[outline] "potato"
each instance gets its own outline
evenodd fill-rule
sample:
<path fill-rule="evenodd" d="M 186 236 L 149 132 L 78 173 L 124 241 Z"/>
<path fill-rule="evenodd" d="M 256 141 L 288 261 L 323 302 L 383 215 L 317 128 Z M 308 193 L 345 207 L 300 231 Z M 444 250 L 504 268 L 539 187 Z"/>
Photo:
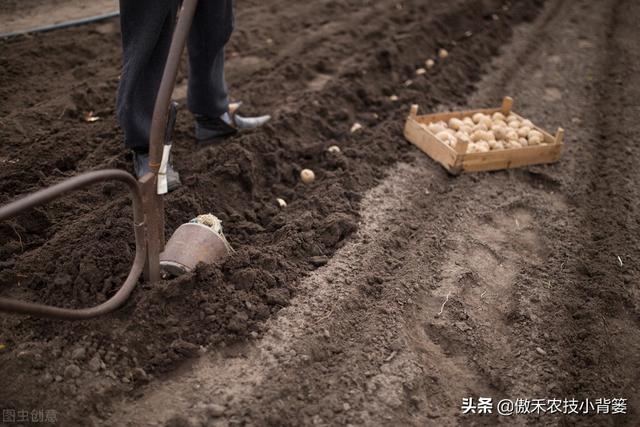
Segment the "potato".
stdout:
<path fill-rule="evenodd" d="M 496 138 L 492 131 L 476 130 L 470 136 L 471 140 L 475 142 L 482 140 L 486 141 L 491 140 L 495 140 Z"/>
<path fill-rule="evenodd" d="M 497 140 L 504 140 L 508 139 L 507 136 L 507 131 L 510 129 L 505 126 L 500 126 L 496 128 L 492 128 L 492 130 Z"/>
<path fill-rule="evenodd" d="M 457 131 L 459 132 L 456 132 L 455 136 L 458 141 L 463 141 L 472 142 L 468 133 L 461 131 Z"/>
<path fill-rule="evenodd" d="M 315 175 L 313 171 L 309 169 L 303 169 L 300 173 L 300 177 L 303 183 L 308 184 L 314 181 L 315 179 Z"/>
<path fill-rule="evenodd" d="M 469 135 L 473 132 L 473 127 L 466 124 L 463 124 L 458 131 L 463 132 Z"/>
<path fill-rule="evenodd" d="M 512 129 L 508 128 L 507 129 L 505 134 L 506 140 L 513 140 L 517 141 L 519 138 L 518 132 Z"/>
<path fill-rule="evenodd" d="M 436 134 L 436 137 L 446 144 L 450 146 L 456 143 L 457 141 L 456 137 L 452 134 L 446 130 Z"/>
<path fill-rule="evenodd" d="M 489 117 L 482 113 L 477 113 L 472 116 L 472 118 L 473 122 L 477 124 L 481 122 L 481 120 Z"/>
<path fill-rule="evenodd" d="M 490 151 L 490 147 L 488 142 L 484 140 L 481 140 L 476 143 L 478 153 L 479 152 L 488 152 Z"/>
<path fill-rule="evenodd" d="M 517 131 L 519 137 L 527 137 L 529 134 L 531 130 L 531 128 L 527 126 L 521 126 Z"/>
<path fill-rule="evenodd" d="M 492 119 L 495 121 L 503 121 L 505 120 L 505 116 L 500 112 L 496 112 L 492 115 Z"/>
<path fill-rule="evenodd" d="M 481 130 L 474 130 L 474 131 L 470 136 L 471 141 L 476 142 L 480 141 L 480 140 L 484 139 L 485 133 L 487 131 Z"/>
<path fill-rule="evenodd" d="M 532 130 L 527 137 L 530 146 L 531 145 L 538 145 L 544 142 L 543 134 L 540 131 Z"/>
<path fill-rule="evenodd" d="M 490 129 L 493 123 L 491 119 L 489 118 L 484 118 L 480 120 L 479 124 L 483 124 L 489 129 Z"/>
<path fill-rule="evenodd" d="M 464 126 L 464 122 L 461 120 L 457 118 L 451 118 L 448 123 L 449 127 L 457 131 L 458 130 L 463 126 Z"/>
<path fill-rule="evenodd" d="M 503 142 L 498 140 L 493 140 L 495 141 L 488 141 L 488 145 L 489 144 L 491 150 L 495 150 L 504 149 L 504 144 Z"/>
<path fill-rule="evenodd" d="M 516 140 L 511 140 L 506 143 L 506 148 L 509 149 L 522 148 L 522 145 Z"/>
<path fill-rule="evenodd" d="M 431 123 L 427 126 L 430 131 L 436 134 L 437 134 L 446 130 L 446 126 L 444 126 L 438 122 L 434 123 Z"/>

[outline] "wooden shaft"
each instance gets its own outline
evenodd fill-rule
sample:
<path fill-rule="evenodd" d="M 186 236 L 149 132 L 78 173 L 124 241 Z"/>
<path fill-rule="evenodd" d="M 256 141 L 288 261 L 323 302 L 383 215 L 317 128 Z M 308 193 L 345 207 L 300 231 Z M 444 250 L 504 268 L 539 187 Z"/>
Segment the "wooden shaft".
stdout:
<path fill-rule="evenodd" d="M 157 175 L 160 165 L 171 98 L 174 88 L 181 57 L 191 25 L 197 4 L 199 0 L 184 0 L 182 6 L 173 36 L 162 78 L 159 90 L 155 102 L 151 125 L 149 147 L 149 165 L 152 172 Z"/>

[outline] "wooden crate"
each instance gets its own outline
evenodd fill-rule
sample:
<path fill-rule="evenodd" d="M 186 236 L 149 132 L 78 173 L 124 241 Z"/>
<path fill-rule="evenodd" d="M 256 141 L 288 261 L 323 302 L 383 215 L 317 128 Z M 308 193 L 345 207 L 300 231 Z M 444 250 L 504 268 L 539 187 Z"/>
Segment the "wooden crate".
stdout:
<path fill-rule="evenodd" d="M 561 156 L 563 148 L 564 129 L 558 128 L 555 137 L 534 124 L 534 128 L 543 134 L 546 144 L 517 148 L 497 150 L 479 153 L 466 153 L 468 143 L 459 141 L 454 149 L 436 137 L 434 133 L 422 126 L 433 122 L 442 121 L 448 122 L 452 117 L 461 119 L 479 112 L 491 115 L 496 112 L 500 112 L 506 116 L 511 113 L 517 116 L 521 120 L 525 120 L 512 111 L 513 99 L 505 96 L 501 107 L 497 108 L 469 110 L 457 112 L 441 113 L 418 116 L 418 105 L 412 105 L 409 115 L 406 122 L 404 134 L 407 139 L 436 161 L 443 165 L 450 174 L 457 175 L 463 172 L 488 171 L 512 168 L 535 164 L 539 164 L 556 162 Z"/>

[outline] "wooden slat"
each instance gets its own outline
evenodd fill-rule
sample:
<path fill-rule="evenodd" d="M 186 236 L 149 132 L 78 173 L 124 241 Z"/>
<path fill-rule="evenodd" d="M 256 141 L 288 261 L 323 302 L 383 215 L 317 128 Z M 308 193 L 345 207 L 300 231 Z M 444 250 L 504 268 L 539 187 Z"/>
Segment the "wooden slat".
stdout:
<path fill-rule="evenodd" d="M 506 116 L 510 114 L 512 110 L 513 100 L 512 98 L 507 96 L 508 97 L 504 97 L 501 109 L 500 110 L 502 114 Z"/>
<path fill-rule="evenodd" d="M 485 171 L 518 167 L 535 164 L 547 163 L 551 163 L 559 160 L 562 152 L 562 144 L 546 144 L 537 146 L 514 149 L 498 150 L 485 153 L 475 153 L 465 154 L 462 163 L 462 167 L 464 172 L 481 171 Z"/>
<path fill-rule="evenodd" d="M 404 134 L 407 139 L 436 161 L 443 165 L 449 172 L 456 173 L 453 168 L 456 163 L 457 154 L 453 149 L 441 141 L 430 131 L 420 126 L 421 125 L 410 116 L 406 122 Z"/>
<path fill-rule="evenodd" d="M 489 109 L 480 109 L 457 112 L 438 113 L 418 116 L 414 119 L 419 123 L 428 124 L 433 122 L 442 121 L 448 122 L 452 118 L 457 118 L 461 119 L 468 116 L 471 116 L 477 113 L 492 114 L 502 110 L 499 108 L 493 108 Z"/>

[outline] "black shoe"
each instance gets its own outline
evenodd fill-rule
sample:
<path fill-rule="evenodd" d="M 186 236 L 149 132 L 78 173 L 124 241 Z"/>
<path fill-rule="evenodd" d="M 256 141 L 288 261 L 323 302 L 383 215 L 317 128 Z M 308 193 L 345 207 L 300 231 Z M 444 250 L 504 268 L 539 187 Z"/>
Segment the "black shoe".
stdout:
<path fill-rule="evenodd" d="M 235 113 L 241 103 L 238 103 L 230 107 L 230 111 L 219 117 L 213 118 L 198 114 L 194 115 L 196 120 L 195 129 L 196 137 L 198 144 L 204 145 L 214 143 L 231 136 L 242 130 L 255 129 L 267 123 L 272 117 L 268 115 L 253 117 L 244 117 Z"/>
<path fill-rule="evenodd" d="M 196 114 L 195 117 L 195 132 L 197 143 L 203 145 L 212 144 L 236 134 L 238 130 L 225 121 L 221 117 L 213 118 Z"/>
<path fill-rule="evenodd" d="M 138 153 L 134 152 L 133 158 L 134 170 L 138 179 L 142 178 L 146 174 L 151 172 L 149 165 L 149 153 Z M 174 190 L 178 188 L 181 184 L 179 173 L 174 170 L 170 161 L 167 166 L 167 188 L 169 192 Z"/>

